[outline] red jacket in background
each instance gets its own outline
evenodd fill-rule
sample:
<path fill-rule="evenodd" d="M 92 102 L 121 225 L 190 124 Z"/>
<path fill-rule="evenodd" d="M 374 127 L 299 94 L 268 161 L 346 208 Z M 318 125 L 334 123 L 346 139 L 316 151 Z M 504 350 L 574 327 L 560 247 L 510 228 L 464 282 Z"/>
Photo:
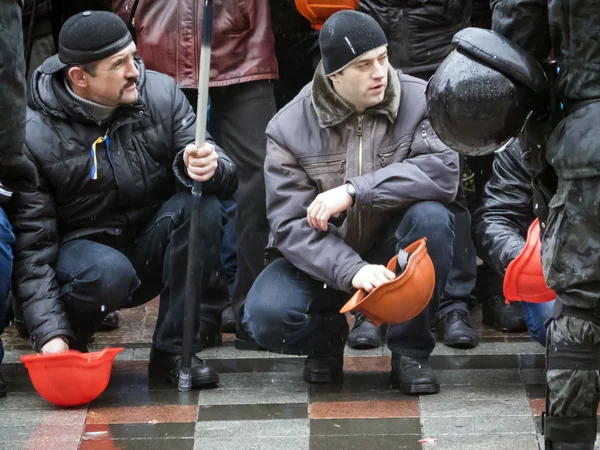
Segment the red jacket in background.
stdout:
<path fill-rule="evenodd" d="M 113 9 L 135 32 L 138 53 L 142 58 L 146 67 L 172 76 L 181 88 L 197 88 L 200 56 L 203 9 L 201 0 L 113 0 Z M 215 0 L 214 5 L 213 38 L 211 59 L 210 87 L 224 86 L 265 79 L 277 79 L 278 69 L 274 51 L 274 44 L 268 0 Z"/>

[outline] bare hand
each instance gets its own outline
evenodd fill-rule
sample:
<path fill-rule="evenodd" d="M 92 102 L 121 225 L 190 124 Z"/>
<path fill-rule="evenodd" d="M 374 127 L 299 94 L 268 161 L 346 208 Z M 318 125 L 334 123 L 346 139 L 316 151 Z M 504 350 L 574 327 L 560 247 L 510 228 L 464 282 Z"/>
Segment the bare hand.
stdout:
<path fill-rule="evenodd" d="M 193 144 L 188 144 L 185 148 L 183 156 L 184 162 L 187 168 L 189 176 L 194 180 L 200 182 L 208 181 L 213 177 L 218 165 L 218 155 L 213 145 L 209 143 L 205 143 L 202 147 L 198 148 Z"/>
<path fill-rule="evenodd" d="M 341 186 L 327 191 L 318 195 L 310 205 L 307 210 L 307 217 L 309 225 L 314 228 L 327 231 L 329 218 L 349 208 L 352 204 L 352 197 L 347 193 L 345 184 Z"/>
<path fill-rule="evenodd" d="M 352 281 L 352 285 L 357 289 L 363 289 L 370 293 L 372 291 L 384 283 L 395 279 L 395 274 L 384 266 L 382 265 L 375 265 L 369 264 L 364 266 L 357 272 Z"/>
<path fill-rule="evenodd" d="M 68 345 L 64 339 L 60 337 L 55 337 L 46 343 L 41 349 L 43 354 L 54 354 L 63 353 L 69 351 Z"/>

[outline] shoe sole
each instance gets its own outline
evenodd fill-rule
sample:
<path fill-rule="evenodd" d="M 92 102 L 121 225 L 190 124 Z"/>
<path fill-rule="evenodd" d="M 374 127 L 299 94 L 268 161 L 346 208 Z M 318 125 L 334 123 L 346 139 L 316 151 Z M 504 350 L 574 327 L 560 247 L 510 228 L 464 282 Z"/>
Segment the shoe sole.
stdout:
<path fill-rule="evenodd" d="M 411 385 L 399 383 L 399 387 L 403 392 L 404 394 L 411 395 L 431 395 L 436 394 L 440 392 L 440 388 L 439 384 L 423 384 Z"/>
<path fill-rule="evenodd" d="M 305 370 L 303 374 L 303 378 L 306 383 L 313 384 L 327 384 L 338 383 L 343 381 L 343 371 L 335 374 L 331 373 L 311 373 Z"/>
<path fill-rule="evenodd" d="M 169 369 L 159 368 L 148 368 L 148 375 L 150 380 L 154 381 L 173 384 L 177 386 L 178 382 L 178 377 L 176 377 L 171 374 Z M 192 381 L 192 388 L 197 388 L 207 386 L 213 386 L 219 384 L 219 378 L 218 374 L 202 377 L 199 382 L 198 379 Z"/>
<path fill-rule="evenodd" d="M 377 340 L 378 341 L 367 339 L 359 339 L 351 340 L 349 339 L 347 343 L 348 346 L 353 349 L 360 350 L 373 349 L 378 348 L 382 345 L 381 341 Z"/>
<path fill-rule="evenodd" d="M 471 349 L 475 348 L 478 344 L 480 342 L 474 342 L 470 340 L 463 338 L 456 338 L 458 339 L 446 340 L 444 341 L 444 345 L 445 345 L 452 348 L 463 349 Z"/>

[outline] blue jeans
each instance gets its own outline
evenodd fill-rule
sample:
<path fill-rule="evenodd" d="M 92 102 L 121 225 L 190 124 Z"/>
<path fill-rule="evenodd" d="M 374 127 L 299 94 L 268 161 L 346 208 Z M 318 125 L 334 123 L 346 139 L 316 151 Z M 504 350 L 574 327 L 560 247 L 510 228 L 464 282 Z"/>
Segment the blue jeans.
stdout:
<path fill-rule="evenodd" d="M 520 307 L 526 321 L 529 334 L 534 340 L 545 346 L 546 344 L 546 328 L 545 324 L 552 314 L 554 301 L 542 303 L 518 302 L 519 307 Z"/>
<path fill-rule="evenodd" d="M 4 211 L 0 207 L 0 335 L 2 334 L 5 322 L 5 313 L 6 301 L 9 292 L 12 269 L 13 257 L 11 245 L 14 243 L 14 237 L 11 226 Z M 4 348 L 0 339 L 0 363 L 2 362 L 4 354 Z"/>
<path fill-rule="evenodd" d="M 331 342 L 339 341 L 347 326 L 346 317 L 338 312 L 350 297 L 348 293 L 325 287 L 323 282 L 314 279 L 299 270 L 282 257 L 268 266 L 259 276 L 247 296 L 243 323 L 246 329 L 258 344 L 272 351 L 299 354 L 327 354 Z M 412 320 L 404 323 L 391 325 L 388 332 L 388 345 L 393 353 L 420 358 L 428 358 L 435 345 L 435 339 L 431 331 L 431 323 L 435 319 L 440 297 L 445 285 L 452 262 L 454 218 L 452 213 L 439 202 L 420 202 L 399 213 L 381 239 L 374 247 L 362 256 L 368 263 L 385 264 L 400 249 L 421 238 L 427 237 L 427 248 L 435 269 L 436 282 L 433 296 L 427 308 Z"/>

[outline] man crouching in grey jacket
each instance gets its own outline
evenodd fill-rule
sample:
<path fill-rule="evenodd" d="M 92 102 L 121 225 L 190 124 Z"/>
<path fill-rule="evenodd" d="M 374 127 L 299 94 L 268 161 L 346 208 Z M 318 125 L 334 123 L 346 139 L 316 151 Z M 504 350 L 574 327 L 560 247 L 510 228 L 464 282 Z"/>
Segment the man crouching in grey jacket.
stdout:
<path fill-rule="evenodd" d="M 308 383 L 337 381 L 343 376 L 343 351 L 348 331 L 346 317 L 338 312 L 353 289 L 363 288 L 370 291 L 396 275 L 383 266 L 398 250 L 423 237 L 427 237 L 427 248 L 435 268 L 436 284 L 429 306 L 411 321 L 389 327 L 388 344 L 392 352 L 392 381 L 408 394 L 431 394 L 439 392 L 439 385 L 427 361 L 435 345 L 429 323 L 435 316 L 452 260 L 453 216 L 443 204 L 453 201 L 457 191 L 459 176 L 458 157 L 438 140 L 427 119 L 424 82 L 396 71 L 388 65 L 385 35 L 375 20 L 362 13 L 344 10 L 330 17 L 319 34 L 322 60 L 311 83 L 272 119 L 267 129 L 268 144 L 265 166 L 267 214 L 271 230 L 269 246 L 277 250 L 281 257 L 270 264 L 257 279 L 247 298 L 244 321 L 245 327 L 259 344 L 273 351 L 308 354 L 303 377 Z"/>

